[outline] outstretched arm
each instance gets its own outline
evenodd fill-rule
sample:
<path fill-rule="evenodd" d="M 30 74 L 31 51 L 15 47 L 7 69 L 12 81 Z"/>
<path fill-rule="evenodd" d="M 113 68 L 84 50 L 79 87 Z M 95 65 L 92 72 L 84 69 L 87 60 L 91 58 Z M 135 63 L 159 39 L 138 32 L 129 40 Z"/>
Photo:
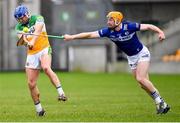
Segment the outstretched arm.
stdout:
<path fill-rule="evenodd" d="M 161 41 L 165 39 L 165 35 L 163 31 L 161 29 L 154 25 L 150 24 L 141 24 L 140 29 L 141 30 L 151 30 L 157 33 L 158 33 L 159 40 Z"/>
<path fill-rule="evenodd" d="M 77 34 L 71 35 L 65 34 L 64 36 L 64 40 L 69 41 L 69 40 L 80 39 L 86 39 L 95 38 L 99 38 L 100 37 L 98 31 L 93 31 L 95 32 L 85 32 Z"/>

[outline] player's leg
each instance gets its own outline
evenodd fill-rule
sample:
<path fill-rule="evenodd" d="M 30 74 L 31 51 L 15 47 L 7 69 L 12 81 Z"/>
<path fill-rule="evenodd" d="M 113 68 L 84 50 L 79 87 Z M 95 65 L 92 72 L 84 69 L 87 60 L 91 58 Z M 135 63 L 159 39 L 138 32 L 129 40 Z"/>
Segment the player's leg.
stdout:
<path fill-rule="evenodd" d="M 66 101 L 67 99 L 67 97 L 66 97 L 64 92 L 62 88 L 62 86 L 59 79 L 56 74 L 52 71 L 51 66 L 51 54 L 46 53 L 42 55 L 40 59 L 41 63 L 41 66 L 44 71 L 46 74 L 50 79 L 52 83 L 56 88 L 58 92 L 59 96 L 58 95 L 58 100 L 62 101 Z"/>
<path fill-rule="evenodd" d="M 144 62 L 139 62 L 137 65 L 135 76 L 136 79 L 142 87 L 144 89 L 148 92 L 150 93 L 155 91 L 156 90 L 152 83 L 149 81 L 148 76 L 149 62 L 150 61 L 142 61 Z"/>
<path fill-rule="evenodd" d="M 28 82 L 28 86 L 30 91 L 31 96 L 35 105 L 36 111 L 39 116 L 43 116 L 45 113 L 45 112 L 41 105 L 40 100 L 40 94 L 36 83 L 37 83 L 38 76 L 39 74 L 39 70 L 37 69 L 26 68 L 26 73 Z"/>
<path fill-rule="evenodd" d="M 151 94 L 147 88 L 141 85 L 140 85 L 142 89 L 144 89 L 152 98 Z M 136 69 L 135 69 L 133 70 L 132 71 L 133 75 L 136 80 Z M 148 76 L 146 76 L 149 81 L 149 74 L 146 75 Z M 159 94 L 159 92 L 155 87 L 156 92 Z"/>
<path fill-rule="evenodd" d="M 135 73 L 135 75 L 136 79 L 141 86 L 154 100 L 157 106 L 157 113 L 167 113 L 167 112 L 169 109 L 169 107 L 164 101 L 161 97 L 159 93 L 152 83 L 149 79 L 148 71 L 149 69 L 149 61 L 140 61 L 142 62 L 138 62 L 137 67 Z"/>
<path fill-rule="evenodd" d="M 149 94 L 150 94 L 148 90 L 149 89 L 146 89 L 143 85 L 139 84 L 139 81 L 138 83 L 142 89 L 143 89 Z M 133 69 L 132 72 L 133 75 L 136 80 L 136 69 Z M 149 76 L 146 77 L 149 79 Z"/>
<path fill-rule="evenodd" d="M 141 88 L 144 89 L 151 97 L 151 94 L 147 88 L 140 84 Z M 135 79 L 136 79 L 136 69 L 133 69 L 132 72 Z M 149 75 L 147 73 L 147 78 L 149 81 Z M 156 92 L 159 94 L 158 90 L 155 88 Z"/>

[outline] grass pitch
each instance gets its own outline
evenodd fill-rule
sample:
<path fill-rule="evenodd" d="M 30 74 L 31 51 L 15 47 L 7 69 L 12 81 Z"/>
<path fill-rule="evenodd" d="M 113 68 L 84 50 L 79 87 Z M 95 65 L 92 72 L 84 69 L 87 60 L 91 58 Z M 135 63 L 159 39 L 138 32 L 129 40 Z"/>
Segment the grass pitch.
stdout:
<path fill-rule="evenodd" d="M 150 76 L 151 79 L 160 92 L 162 96 L 168 102 L 171 107 L 171 109 L 169 113 L 165 115 L 156 115 L 155 106 L 151 98 L 139 87 L 137 83 L 130 74 L 120 73 L 111 74 L 99 73 L 94 74 L 86 73 L 57 73 L 61 80 L 64 90 L 69 98 L 68 102 L 58 102 L 56 89 L 52 86 L 49 80 L 45 75 L 41 73 L 39 77 L 38 84 L 41 95 L 41 102 L 46 111 L 46 117 L 36 117 L 34 106 L 28 90 L 25 73 L 19 72 L 21 73 L 0 73 L 0 122 L 21 122 L 25 121 L 46 122 L 67 121 L 80 122 L 125 122 L 123 121 L 131 122 L 162 122 L 180 122 L 180 75 L 156 75 L 154 74 Z"/>

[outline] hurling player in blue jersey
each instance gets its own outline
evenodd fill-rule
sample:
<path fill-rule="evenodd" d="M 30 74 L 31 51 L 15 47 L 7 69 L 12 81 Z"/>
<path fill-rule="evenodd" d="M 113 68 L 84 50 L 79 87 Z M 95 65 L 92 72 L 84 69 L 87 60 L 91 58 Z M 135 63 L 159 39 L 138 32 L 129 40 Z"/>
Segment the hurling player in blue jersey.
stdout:
<path fill-rule="evenodd" d="M 104 28 L 96 31 L 90 32 L 85 32 L 77 34 L 71 35 L 65 34 L 64 37 L 66 41 L 77 39 L 95 38 L 106 37 L 110 39 L 110 40 L 116 44 L 118 48 L 119 48 L 127 55 L 128 63 L 130 67 L 135 78 L 140 85 L 152 98 L 155 102 L 158 115 L 159 114 L 164 114 L 168 112 L 170 108 L 160 95 L 158 91 L 149 79 L 148 71 L 149 69 L 150 59 L 150 55 L 149 51 L 139 40 L 136 34 L 136 31 L 147 30 L 153 31 L 157 33 L 160 41 L 164 40 L 165 36 L 162 30 L 155 26 L 150 24 L 140 24 L 135 22 L 123 21 L 122 22 L 123 17 L 122 13 L 117 11 L 113 11 L 108 13 L 107 18 L 107 27 Z"/>

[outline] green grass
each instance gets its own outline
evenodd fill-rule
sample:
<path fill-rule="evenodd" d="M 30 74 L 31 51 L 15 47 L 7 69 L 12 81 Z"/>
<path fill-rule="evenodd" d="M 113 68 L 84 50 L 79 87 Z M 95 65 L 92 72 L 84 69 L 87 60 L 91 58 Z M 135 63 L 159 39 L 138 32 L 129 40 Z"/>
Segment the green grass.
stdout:
<path fill-rule="evenodd" d="M 41 102 L 47 113 L 45 117 L 36 117 L 34 106 L 28 90 L 27 85 L 25 73 L 0 73 L 0 121 L 5 122 L 10 122 L 17 121 L 15 122 L 28 121 L 44 122 L 57 121 L 70 121 L 85 122 L 89 121 L 100 122 L 100 121 L 107 122 L 122 122 L 126 121 L 133 122 L 173 122 L 180 122 L 180 75 L 156 75 L 154 74 L 150 76 L 154 84 L 159 90 L 161 94 L 164 98 L 172 107 L 169 113 L 165 115 L 156 115 L 155 107 L 153 102 L 151 98 L 141 89 L 133 78 L 130 74 L 120 73 L 111 74 L 99 73 L 94 74 L 86 73 L 57 73 L 60 78 L 62 82 L 63 87 L 69 99 L 67 102 L 58 102 L 56 89 L 52 86 L 50 82 L 43 72 L 40 76 L 38 81 L 38 85 L 41 93 Z"/>

